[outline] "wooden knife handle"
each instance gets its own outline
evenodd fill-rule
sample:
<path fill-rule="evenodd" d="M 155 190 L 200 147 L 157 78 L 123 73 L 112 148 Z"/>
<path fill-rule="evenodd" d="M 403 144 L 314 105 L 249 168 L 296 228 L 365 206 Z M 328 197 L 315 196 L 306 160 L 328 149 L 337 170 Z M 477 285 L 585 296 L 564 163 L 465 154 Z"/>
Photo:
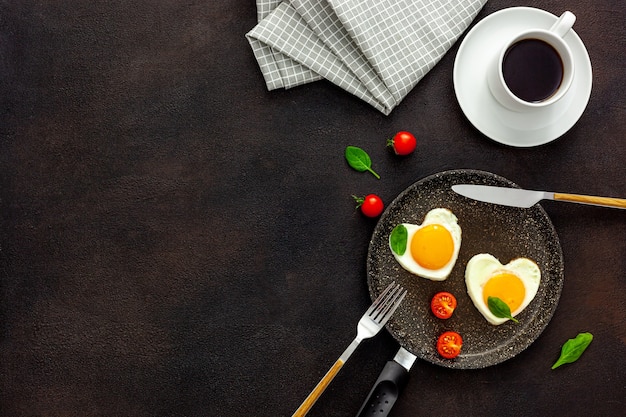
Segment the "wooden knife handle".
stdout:
<path fill-rule="evenodd" d="M 313 390 L 303 402 L 300 406 L 291 417 L 300 417 L 305 416 L 330 383 L 334 378 L 342 367 L 344 363 L 343 359 L 338 359 L 334 364 L 319 382 Z"/>
<path fill-rule="evenodd" d="M 582 195 L 559 193 L 554 193 L 554 199 L 556 200 L 576 202 L 580 203 L 598 205 L 610 207 L 622 208 L 626 208 L 626 199 L 613 198 L 609 197 L 601 197 Z"/>

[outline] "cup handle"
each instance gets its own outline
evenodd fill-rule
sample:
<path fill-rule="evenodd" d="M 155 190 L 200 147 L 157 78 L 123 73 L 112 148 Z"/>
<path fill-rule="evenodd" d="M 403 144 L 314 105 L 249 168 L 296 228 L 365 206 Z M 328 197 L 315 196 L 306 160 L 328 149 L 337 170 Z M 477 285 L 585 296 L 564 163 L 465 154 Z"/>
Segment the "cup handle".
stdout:
<path fill-rule="evenodd" d="M 567 34 L 572 27 L 575 22 L 576 18 L 574 14 L 569 11 L 565 11 L 552 26 L 549 31 L 562 38 Z"/>

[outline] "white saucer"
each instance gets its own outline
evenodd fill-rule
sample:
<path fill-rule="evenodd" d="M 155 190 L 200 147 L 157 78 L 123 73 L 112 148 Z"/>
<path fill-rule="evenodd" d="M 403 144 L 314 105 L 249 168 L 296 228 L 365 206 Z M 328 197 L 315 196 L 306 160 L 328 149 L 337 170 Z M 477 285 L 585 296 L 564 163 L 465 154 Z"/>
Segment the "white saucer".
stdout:
<path fill-rule="evenodd" d="M 537 146 L 554 140 L 566 133 L 578 120 L 584 111 L 590 98 L 592 83 L 592 70 L 588 52 L 578 35 L 572 29 L 564 38 L 574 54 L 575 64 L 575 76 L 571 87 L 562 99 L 549 107 L 521 113 L 510 110 L 499 104 L 489 91 L 486 78 L 487 67 L 507 40 L 516 33 L 531 28 L 549 28 L 558 17 L 543 10 L 526 7 L 512 7 L 495 12 L 482 20 L 467 34 L 458 51 L 454 65 L 453 78 L 456 95 L 461 108 L 471 123 L 486 136 L 503 144 L 519 147 Z"/>

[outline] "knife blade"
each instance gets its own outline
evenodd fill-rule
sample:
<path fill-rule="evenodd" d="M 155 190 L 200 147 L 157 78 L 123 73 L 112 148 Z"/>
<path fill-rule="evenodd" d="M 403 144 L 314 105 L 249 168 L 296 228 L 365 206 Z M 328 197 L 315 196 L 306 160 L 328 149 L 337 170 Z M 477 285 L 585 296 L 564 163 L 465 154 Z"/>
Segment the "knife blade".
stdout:
<path fill-rule="evenodd" d="M 606 207 L 626 209 L 626 199 L 614 198 L 552 192 L 527 190 L 522 189 L 483 185 L 467 184 L 458 184 L 451 186 L 452 190 L 459 194 L 472 199 L 484 202 L 522 208 L 528 208 L 542 200 L 552 200 L 570 202 Z"/>
<path fill-rule="evenodd" d="M 382 417 L 387 416 L 398 398 L 403 388 L 405 387 L 409 377 L 409 372 L 417 357 L 402 347 L 400 347 L 393 360 L 388 362 L 385 366 L 359 411 L 356 417 L 363 417 L 375 415 Z"/>

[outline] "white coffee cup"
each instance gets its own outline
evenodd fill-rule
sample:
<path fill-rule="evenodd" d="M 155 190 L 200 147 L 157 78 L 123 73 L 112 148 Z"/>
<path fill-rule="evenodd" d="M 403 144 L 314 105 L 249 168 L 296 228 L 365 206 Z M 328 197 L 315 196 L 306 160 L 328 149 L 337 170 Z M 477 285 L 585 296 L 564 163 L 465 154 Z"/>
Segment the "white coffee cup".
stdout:
<path fill-rule="evenodd" d="M 574 59 L 570 48 L 563 38 L 571 29 L 576 19 L 575 15 L 566 10 L 558 19 L 550 29 L 530 29 L 517 34 L 508 40 L 496 56 L 493 63 L 488 69 L 487 78 L 490 91 L 497 101 L 507 108 L 515 111 L 522 112 L 544 107 L 554 104 L 566 94 L 572 83 L 574 76 Z"/>

